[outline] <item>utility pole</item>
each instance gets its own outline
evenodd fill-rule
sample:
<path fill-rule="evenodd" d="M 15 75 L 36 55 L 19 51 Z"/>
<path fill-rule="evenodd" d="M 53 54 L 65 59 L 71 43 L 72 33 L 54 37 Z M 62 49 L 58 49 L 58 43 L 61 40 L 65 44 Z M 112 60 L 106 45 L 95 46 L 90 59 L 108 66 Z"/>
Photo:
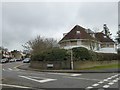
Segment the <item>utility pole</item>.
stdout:
<path fill-rule="evenodd" d="M 71 51 L 71 69 L 73 70 L 74 69 L 73 66 L 73 54 L 72 47 L 70 51 Z"/>

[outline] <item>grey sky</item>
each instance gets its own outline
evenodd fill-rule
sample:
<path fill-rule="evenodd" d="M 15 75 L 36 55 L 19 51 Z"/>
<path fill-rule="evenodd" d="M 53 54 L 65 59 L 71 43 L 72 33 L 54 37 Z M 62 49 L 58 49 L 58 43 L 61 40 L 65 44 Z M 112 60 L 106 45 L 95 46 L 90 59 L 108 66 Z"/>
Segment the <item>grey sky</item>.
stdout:
<path fill-rule="evenodd" d="M 61 2 L 57 3 L 53 2 L 17 2 L 19 3 L 11 2 L 5 2 L 3 3 L 2 4 L 2 45 L 10 50 L 16 49 L 21 50 L 22 48 L 21 44 L 22 45 L 29 40 L 30 40 L 38 35 L 40 35 L 46 37 L 51 37 L 56 39 L 59 40 L 63 37 L 63 33 L 69 32 L 73 27 L 77 24 L 84 27 L 85 28 L 95 29 L 98 28 L 100 32 L 102 29 L 103 24 L 106 23 L 113 34 L 112 38 L 113 37 L 115 36 L 118 29 L 118 3 L 116 2 L 86 2 L 82 3 L 82 2 L 77 3 Z"/>

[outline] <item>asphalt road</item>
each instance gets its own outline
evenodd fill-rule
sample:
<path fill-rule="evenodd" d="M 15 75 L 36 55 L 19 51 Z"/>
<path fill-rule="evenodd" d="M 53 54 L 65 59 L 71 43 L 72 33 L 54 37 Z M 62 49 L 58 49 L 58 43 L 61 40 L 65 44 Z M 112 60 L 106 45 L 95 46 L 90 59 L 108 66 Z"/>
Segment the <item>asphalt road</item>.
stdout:
<path fill-rule="evenodd" d="M 26 70 L 21 70 L 17 68 L 16 67 L 23 64 L 22 62 L 11 62 L 13 63 L 8 63 L 2 64 L 2 84 L 0 84 L 3 88 L 2 90 L 34 90 L 47 90 L 52 89 L 50 90 L 62 89 L 60 90 L 66 89 L 70 90 L 68 89 L 75 90 L 73 89 L 84 90 L 120 90 L 119 86 L 120 80 L 120 74 L 118 73 L 63 73 L 45 72 L 41 72 Z"/>

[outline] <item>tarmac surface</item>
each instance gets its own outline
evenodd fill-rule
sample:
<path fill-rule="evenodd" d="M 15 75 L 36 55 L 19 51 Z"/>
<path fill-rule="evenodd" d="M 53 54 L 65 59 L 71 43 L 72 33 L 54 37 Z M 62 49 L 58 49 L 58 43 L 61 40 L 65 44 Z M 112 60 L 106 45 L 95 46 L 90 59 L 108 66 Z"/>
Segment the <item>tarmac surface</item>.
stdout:
<path fill-rule="evenodd" d="M 53 70 L 45 71 L 47 70 L 41 71 L 43 72 L 33 69 L 32 69 L 28 67 L 29 65 L 28 63 L 16 62 L 11 62 L 13 63 L 8 63 L 2 64 L 2 84 L 0 84 L 3 88 L 2 90 L 38 90 L 65 90 L 63 89 L 68 90 L 120 90 L 119 86 L 120 80 L 120 74 L 117 72 L 116 71 L 112 72 L 103 72 L 105 73 L 97 72 L 92 73 L 90 72 L 85 72 L 85 73 L 82 71 L 66 70 Z"/>

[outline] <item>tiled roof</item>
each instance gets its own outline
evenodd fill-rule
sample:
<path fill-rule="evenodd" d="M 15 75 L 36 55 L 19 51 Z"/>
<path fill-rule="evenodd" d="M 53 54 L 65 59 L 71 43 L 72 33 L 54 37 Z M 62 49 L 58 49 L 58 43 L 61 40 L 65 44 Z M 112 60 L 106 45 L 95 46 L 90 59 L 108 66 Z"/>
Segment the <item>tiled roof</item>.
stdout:
<path fill-rule="evenodd" d="M 90 34 L 86 32 L 86 29 L 78 25 L 75 26 L 75 27 L 62 38 L 61 41 L 65 40 L 76 39 L 96 39 L 94 38 L 90 35 Z M 78 33 L 77 34 L 77 32 L 78 32 Z"/>
<path fill-rule="evenodd" d="M 95 34 L 96 39 L 101 42 L 113 42 L 114 44 L 114 41 L 109 37 L 103 33 L 101 32 L 99 32 Z"/>

